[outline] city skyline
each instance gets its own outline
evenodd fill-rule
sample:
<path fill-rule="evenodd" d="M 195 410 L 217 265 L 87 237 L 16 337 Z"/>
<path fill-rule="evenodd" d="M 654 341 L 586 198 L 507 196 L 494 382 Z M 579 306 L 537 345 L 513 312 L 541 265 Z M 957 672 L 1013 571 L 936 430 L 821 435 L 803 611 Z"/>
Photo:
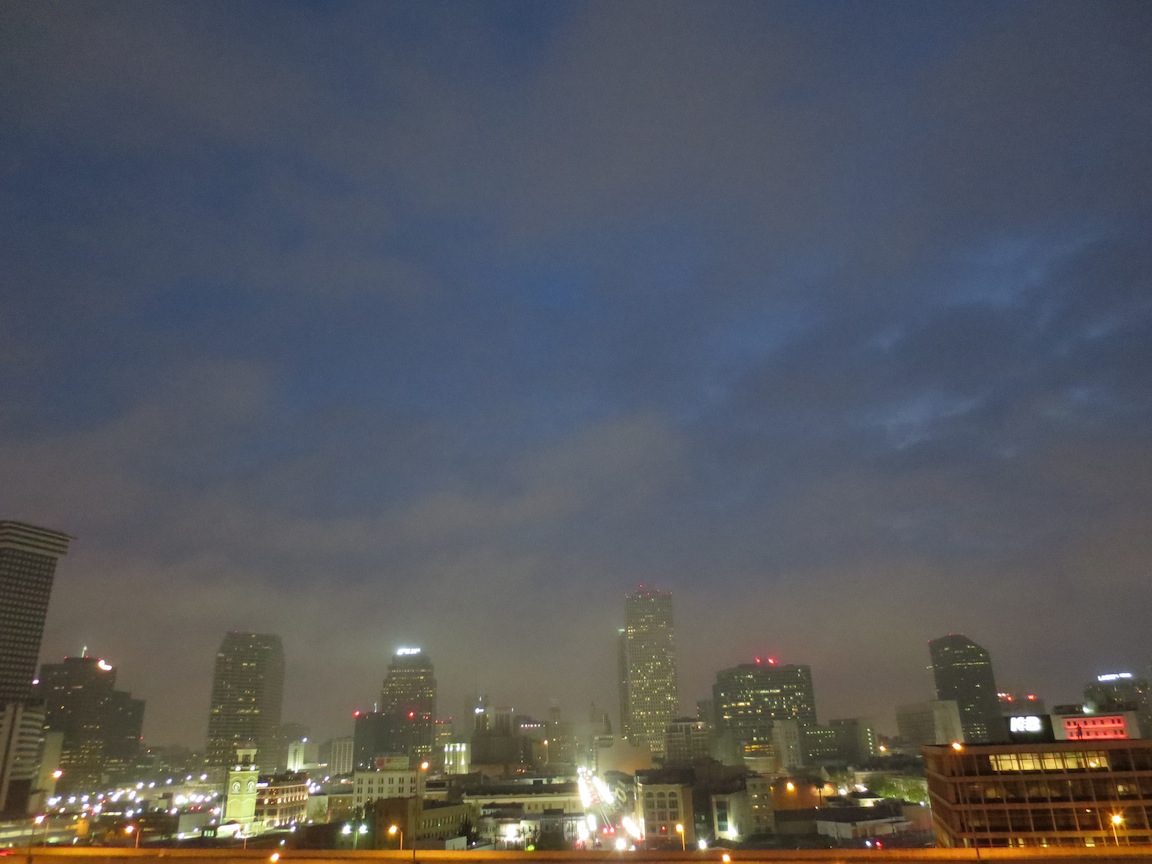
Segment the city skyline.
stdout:
<path fill-rule="evenodd" d="M 216 647 L 227 630 L 280 634 L 287 654 L 284 718 L 336 733 L 375 698 L 394 649 L 419 644 L 434 658 L 444 714 L 479 692 L 542 717 L 555 699 L 575 719 L 595 705 L 616 722 L 619 599 L 640 583 L 675 594 L 681 710 L 707 695 L 718 671 L 762 655 L 811 667 L 820 717 L 871 717 L 890 730 L 892 707 L 932 697 L 927 640 L 962 632 L 989 650 L 1004 689 L 1074 702 L 1097 673 L 1146 671 L 1152 498 L 1152 110 L 1152 5 L 1139 1 L 916 4 L 640 2 L 488 2 L 75 4 L 10 0 L 0 11 L 0 262 L 0 517 L 51 527 L 74 538 L 56 573 L 40 661 L 91 650 L 117 667 L 119 687 L 146 701 L 145 734 L 153 743 L 202 741 Z"/>
<path fill-rule="evenodd" d="M 758 656 L 734 660 L 735 665 L 718 669 L 711 673 L 710 683 L 698 694 L 688 694 L 683 697 L 686 703 L 694 704 L 700 700 L 715 698 L 717 683 L 725 676 L 744 670 L 779 668 L 784 675 L 800 674 L 815 699 L 820 708 L 819 713 L 826 725 L 832 717 L 859 717 L 874 725 L 882 734 L 895 735 L 897 731 L 895 719 L 898 701 L 880 698 L 880 711 L 864 712 L 853 710 L 853 704 L 839 699 L 825 688 L 817 686 L 821 679 L 818 669 L 814 675 L 809 664 L 779 661 L 776 657 Z M 291 706 L 282 710 L 282 723 L 302 723 L 311 729 L 312 738 L 332 738 L 350 736 L 361 706 L 368 704 L 384 705 L 384 701 L 374 703 L 349 696 L 340 702 L 341 711 L 333 704 L 319 705 L 305 695 L 299 702 L 310 705 L 312 713 L 292 713 Z M 531 693 L 531 697 L 512 706 L 517 700 L 502 699 L 500 690 L 494 693 L 494 704 L 508 705 L 521 715 L 540 717 L 546 716 L 546 706 L 559 706 L 566 717 L 580 717 L 583 713 L 581 704 L 552 696 L 544 697 L 541 692 L 555 693 L 559 691 L 549 690 Z M 429 653 L 422 648 L 397 645 L 384 660 L 383 674 L 385 689 L 390 674 L 409 665 L 431 671 Z M 942 697 L 933 674 L 931 648 L 933 643 L 948 642 L 957 639 L 981 651 L 985 650 L 959 634 L 950 634 L 926 640 L 923 688 L 919 693 L 920 701 Z M 1048 705 L 1080 703 L 1082 694 L 1097 684 L 1097 674 L 1080 680 L 1065 679 L 1059 694 L 1042 696 Z M 145 745 L 174 744 L 199 748 L 205 733 L 201 731 L 186 739 L 161 739 L 145 736 Z M 293 681 L 290 659 L 285 651 L 283 662 L 284 691 L 294 683 L 302 693 L 308 694 L 307 682 Z M 1133 663 L 1124 675 L 1152 678 L 1152 664 Z M 225 634 L 225 644 L 230 638 L 255 637 L 283 642 L 278 634 L 254 634 L 231 631 Z M 437 719 L 453 717 L 466 724 L 471 720 L 465 711 L 440 710 L 434 713 Z M 626 600 L 645 594 L 660 594 L 659 589 L 641 586 L 634 592 L 622 596 Z M 618 665 L 602 671 L 604 686 L 610 681 L 618 686 L 620 682 L 612 673 L 619 670 Z M 463 705 L 467 700 L 454 693 L 442 702 L 453 705 Z M 694 711 L 682 710 L 678 716 L 696 717 Z M 224 646 L 216 651 L 218 667 Z M 1117 678 L 1117 672 L 1101 676 L 1107 679 Z M 876 688 L 882 698 L 889 690 Z M 907 692 L 896 685 L 891 692 Z M 804 715 L 809 722 L 815 723 L 814 716 Z M 623 704 L 618 702 L 613 707 L 622 710 Z M 385 695 L 377 690 L 382 701 Z"/>

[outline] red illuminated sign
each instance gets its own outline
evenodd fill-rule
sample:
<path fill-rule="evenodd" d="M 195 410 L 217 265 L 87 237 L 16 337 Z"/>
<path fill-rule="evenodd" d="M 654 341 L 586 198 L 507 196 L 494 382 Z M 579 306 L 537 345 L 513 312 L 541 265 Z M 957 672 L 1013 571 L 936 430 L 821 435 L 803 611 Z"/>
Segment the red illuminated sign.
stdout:
<path fill-rule="evenodd" d="M 1068 740 L 1120 739 L 1128 739 L 1128 734 L 1126 720 L 1123 715 L 1094 715 L 1082 717 L 1066 717 L 1063 721 L 1065 735 Z"/>

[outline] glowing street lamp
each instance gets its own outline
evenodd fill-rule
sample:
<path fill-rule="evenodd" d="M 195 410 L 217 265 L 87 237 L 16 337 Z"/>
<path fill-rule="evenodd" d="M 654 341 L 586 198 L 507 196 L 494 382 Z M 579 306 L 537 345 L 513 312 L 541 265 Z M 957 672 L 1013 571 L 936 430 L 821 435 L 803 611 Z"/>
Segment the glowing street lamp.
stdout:
<path fill-rule="evenodd" d="M 397 825 L 393 824 L 388 829 L 387 833 L 391 836 L 398 836 L 399 846 L 399 850 L 403 851 L 403 832 Z"/>
<path fill-rule="evenodd" d="M 1111 825 L 1114 836 L 1115 845 L 1119 846 L 1118 833 L 1118 827 L 1122 825 L 1125 821 L 1123 815 L 1119 813 L 1116 813 L 1111 816 Z"/>
<path fill-rule="evenodd" d="M 125 827 L 125 834 L 129 836 L 135 835 L 134 847 L 139 849 L 141 837 L 143 832 L 139 830 L 137 825 L 129 825 Z"/>
<path fill-rule="evenodd" d="M 680 837 L 682 845 L 682 851 L 686 851 L 686 844 L 685 829 L 683 823 L 677 823 L 675 826 L 675 831 Z"/>

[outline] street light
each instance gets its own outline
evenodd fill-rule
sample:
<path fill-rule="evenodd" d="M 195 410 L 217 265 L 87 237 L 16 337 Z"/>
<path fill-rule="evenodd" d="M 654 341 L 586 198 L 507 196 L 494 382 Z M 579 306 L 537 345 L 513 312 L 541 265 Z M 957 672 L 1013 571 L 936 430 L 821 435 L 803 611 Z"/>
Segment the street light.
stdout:
<path fill-rule="evenodd" d="M 1119 847 L 1118 832 L 1117 828 L 1125 822 L 1123 815 L 1119 813 L 1116 813 L 1111 816 L 1111 823 L 1115 844 Z"/>
<path fill-rule="evenodd" d="M 680 837 L 682 845 L 682 851 L 686 851 L 686 841 L 684 825 L 678 822 L 675 826 L 675 831 Z"/>
<path fill-rule="evenodd" d="M 399 842 L 399 850 L 403 851 L 403 832 L 397 825 L 393 824 L 388 829 L 388 834 L 391 836 L 398 836 Z"/>
<path fill-rule="evenodd" d="M 143 832 L 139 830 L 136 825 L 129 825 L 125 827 L 125 833 L 129 836 L 135 835 L 134 847 L 139 848 L 141 837 Z"/>

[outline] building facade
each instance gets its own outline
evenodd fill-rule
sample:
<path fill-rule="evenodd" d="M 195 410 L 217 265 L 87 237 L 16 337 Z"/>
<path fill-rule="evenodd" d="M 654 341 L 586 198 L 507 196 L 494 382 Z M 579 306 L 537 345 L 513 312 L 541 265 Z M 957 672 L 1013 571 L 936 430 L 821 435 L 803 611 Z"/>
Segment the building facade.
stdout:
<path fill-rule="evenodd" d="M 679 701 L 671 593 L 642 589 L 627 596 L 625 602 L 625 625 L 619 635 L 619 667 L 622 734 L 632 743 L 659 754 L 663 753 L 665 745 L 665 731 L 670 721 L 677 716 Z"/>
<path fill-rule="evenodd" d="M 433 665 L 428 655 L 419 648 L 399 648 L 394 655 L 383 681 L 379 709 L 384 725 L 382 746 L 385 755 L 406 755 L 416 764 L 432 759 L 435 740 L 435 719 L 437 688 Z"/>
<path fill-rule="evenodd" d="M 1152 690 L 1147 679 L 1139 677 L 1130 672 L 1115 672 L 1098 675 L 1096 681 L 1086 687 L 1084 691 L 1084 705 L 1087 711 L 1098 714 L 1129 711 L 1134 712 L 1138 719 L 1139 736 L 1152 739 Z"/>
<path fill-rule="evenodd" d="M 811 671 L 808 665 L 780 664 L 772 659 L 757 658 L 756 662 L 741 664 L 719 672 L 713 687 L 713 709 L 715 713 L 718 737 L 724 742 L 727 761 L 740 760 L 746 751 L 758 751 L 774 743 L 773 728 L 780 721 L 795 721 L 800 728 L 816 726 L 816 711 Z"/>
<path fill-rule="evenodd" d="M 210 766 L 220 768 L 234 764 L 239 748 L 256 748 L 256 762 L 269 770 L 276 770 L 283 696 L 285 667 L 282 643 L 278 635 L 234 631 L 225 635 L 217 654 L 213 680 L 208 728 L 207 759 Z"/>
<path fill-rule="evenodd" d="M 44 625 L 58 560 L 67 553 L 71 538 L 60 532 L 16 521 L 0 520 L 0 814 L 21 815 L 27 811 L 32 802 L 43 738 L 43 707 L 33 696 L 33 682 L 41 647 Z"/>
<path fill-rule="evenodd" d="M 928 642 L 938 700 L 954 700 L 958 705 L 965 742 L 982 743 L 1004 740 L 1004 732 L 997 688 L 989 652 L 961 634 L 951 634 Z"/>
<path fill-rule="evenodd" d="M 678 771 L 674 769 L 657 769 L 649 771 L 638 771 L 635 776 L 636 821 L 639 825 L 646 848 L 694 848 L 696 843 L 693 803 L 693 774 L 689 771 Z"/>
<path fill-rule="evenodd" d="M 0 521 L 0 703 L 29 698 L 40 652 L 43 630 L 58 559 L 67 553 L 70 538 L 63 533 L 15 521 Z"/>
<path fill-rule="evenodd" d="M 1088 847 L 1152 845 L 1152 740 L 1098 740 L 1015 744 L 930 746 L 923 748 L 936 845 L 947 848 L 1030 846 L 1069 846 Z"/>
<path fill-rule="evenodd" d="M 45 704 L 45 731 L 62 733 L 59 767 L 63 772 L 59 787 L 61 791 L 88 791 L 97 789 L 105 779 L 130 775 L 139 754 L 145 705 L 143 701 L 115 688 L 116 670 L 99 657 L 65 657 L 61 663 L 43 664 L 35 691 Z"/>
<path fill-rule="evenodd" d="M 901 705 L 896 708 L 896 718 L 899 737 L 905 742 L 918 746 L 933 744 L 948 744 L 966 741 L 963 728 L 958 704 L 953 700 L 931 700 L 926 702 Z"/>
<path fill-rule="evenodd" d="M 427 772 L 420 769 L 403 769 L 360 771 L 354 772 L 353 801 L 355 807 L 361 807 L 377 800 L 397 798 L 423 797 Z"/>

